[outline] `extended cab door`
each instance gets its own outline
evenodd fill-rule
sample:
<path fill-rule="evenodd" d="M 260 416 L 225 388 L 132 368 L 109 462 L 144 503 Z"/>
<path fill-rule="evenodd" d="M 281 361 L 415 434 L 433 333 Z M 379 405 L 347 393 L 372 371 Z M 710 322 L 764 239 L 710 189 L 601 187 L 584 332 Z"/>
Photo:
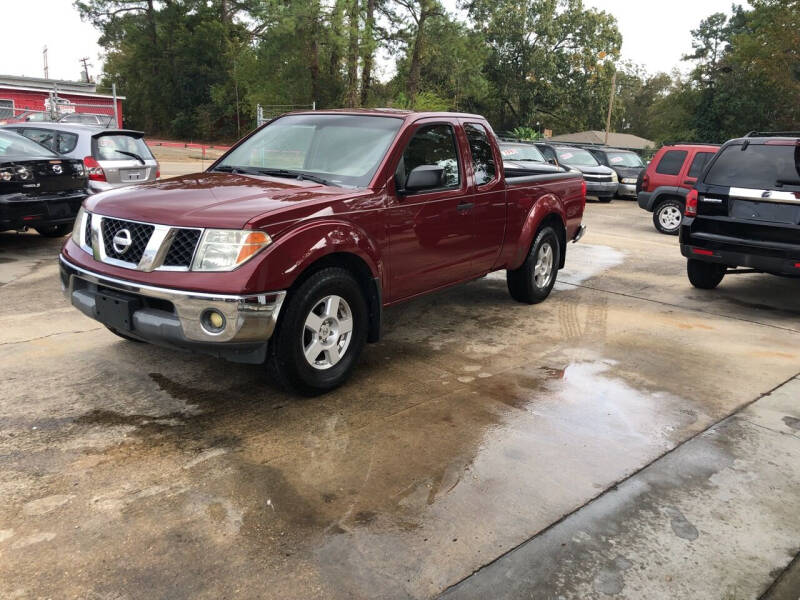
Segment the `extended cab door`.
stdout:
<path fill-rule="evenodd" d="M 491 270 L 497 260 L 502 246 L 506 225 L 506 197 L 505 184 L 498 167 L 501 161 L 496 143 L 492 143 L 491 135 L 483 123 L 472 122 L 463 123 L 471 159 L 472 194 L 475 234 L 472 260 L 475 273 L 481 273 Z"/>
<path fill-rule="evenodd" d="M 387 208 L 389 293 L 391 301 L 411 296 L 467 278 L 471 274 L 470 255 L 473 250 L 473 203 L 468 193 L 466 168 L 456 135 L 457 120 L 437 119 L 420 120 L 405 138 L 404 149 L 397 159 L 395 171 L 395 193 Z M 405 191 L 404 186 L 410 172 L 415 168 L 424 165 L 437 165 L 444 169 L 441 185 L 434 188 L 413 192 Z"/>

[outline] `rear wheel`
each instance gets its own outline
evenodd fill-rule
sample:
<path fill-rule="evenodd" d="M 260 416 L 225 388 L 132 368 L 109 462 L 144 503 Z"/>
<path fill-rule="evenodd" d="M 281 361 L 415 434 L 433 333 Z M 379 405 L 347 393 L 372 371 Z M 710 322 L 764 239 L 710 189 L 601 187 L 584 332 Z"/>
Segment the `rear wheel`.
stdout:
<path fill-rule="evenodd" d="M 687 272 L 689 280 L 693 286 L 701 289 L 713 289 L 717 287 L 724 277 L 726 270 L 724 265 L 692 259 L 687 259 Z"/>
<path fill-rule="evenodd" d="M 36 227 L 35 229 L 41 236 L 54 238 L 62 237 L 68 234 L 72 229 L 72 225 L 68 224 L 59 224 L 53 225 Z"/>
<path fill-rule="evenodd" d="M 683 205 L 678 199 L 668 199 L 659 203 L 656 207 L 653 214 L 653 222 L 657 230 L 662 233 L 670 235 L 677 235 L 679 231 L 683 215 Z"/>
<path fill-rule="evenodd" d="M 507 271 L 507 285 L 512 298 L 519 302 L 533 304 L 541 302 L 547 298 L 553 288 L 556 278 L 560 263 L 561 249 L 558 236 L 553 228 L 548 226 L 543 228 L 537 235 L 528 255 L 522 265 L 517 269 Z"/>
<path fill-rule="evenodd" d="M 359 284 L 350 272 L 342 268 L 334 267 L 324 269 L 312 275 L 293 292 L 284 304 L 284 310 L 270 344 L 267 365 L 269 374 L 284 388 L 311 396 L 327 392 L 341 385 L 350 375 L 366 342 L 367 324 L 367 305 Z"/>

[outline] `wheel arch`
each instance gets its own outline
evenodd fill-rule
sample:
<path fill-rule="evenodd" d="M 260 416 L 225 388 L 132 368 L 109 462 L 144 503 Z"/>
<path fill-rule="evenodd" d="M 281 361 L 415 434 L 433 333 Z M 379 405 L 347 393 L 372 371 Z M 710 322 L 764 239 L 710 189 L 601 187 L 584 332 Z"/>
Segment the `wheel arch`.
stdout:
<path fill-rule="evenodd" d="M 371 268 L 363 258 L 357 254 L 347 251 L 336 251 L 324 255 L 311 262 L 297 276 L 289 288 L 287 302 L 291 299 L 292 293 L 310 277 L 323 269 L 334 267 L 342 268 L 353 274 L 363 293 L 368 307 L 368 322 L 367 341 L 371 343 L 379 341 L 381 334 L 382 312 L 382 288 L 380 278 L 376 276 Z"/>

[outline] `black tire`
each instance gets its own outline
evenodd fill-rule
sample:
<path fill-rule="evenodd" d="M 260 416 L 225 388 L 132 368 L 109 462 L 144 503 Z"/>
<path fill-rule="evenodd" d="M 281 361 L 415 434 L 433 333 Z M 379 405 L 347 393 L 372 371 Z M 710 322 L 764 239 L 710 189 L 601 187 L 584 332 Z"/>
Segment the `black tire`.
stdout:
<path fill-rule="evenodd" d="M 674 198 L 669 198 L 658 203 L 655 208 L 653 214 L 653 222 L 656 229 L 663 234 L 672 235 L 678 235 L 684 209 L 683 203 L 679 200 Z"/>
<path fill-rule="evenodd" d="M 309 396 L 315 396 L 332 390 L 344 383 L 351 373 L 366 343 L 368 324 L 368 308 L 362 289 L 353 275 L 344 268 L 332 267 L 315 272 L 287 297 L 275 331 L 270 342 L 267 359 L 267 370 L 270 377 L 285 389 Z M 345 301 L 344 307 L 348 309 L 352 322 L 352 328 L 349 340 L 339 361 L 325 368 L 315 368 L 305 356 L 304 346 L 310 333 L 306 327 L 306 320 L 311 316 L 311 312 L 322 303 L 323 299 L 330 296 L 337 296 Z M 343 338 L 333 335 L 337 340 L 332 343 L 338 345 Z M 319 356 L 330 356 L 321 350 Z"/>
<path fill-rule="evenodd" d="M 509 292 L 513 299 L 519 302 L 530 304 L 540 303 L 548 297 L 555 283 L 560 263 L 562 249 L 556 232 L 552 227 L 546 226 L 539 231 L 523 264 L 517 269 L 507 271 L 507 284 Z M 544 245 L 548 245 L 551 249 L 552 264 L 549 278 L 538 283 L 536 278 L 535 269 L 540 253 Z"/>
<path fill-rule="evenodd" d="M 726 270 L 725 265 L 693 259 L 687 259 L 687 272 L 689 280 L 694 287 L 702 289 L 713 289 L 717 287 L 724 277 Z"/>
<path fill-rule="evenodd" d="M 106 327 L 110 332 L 123 339 L 129 341 L 139 343 L 144 343 L 143 341 L 130 336 L 115 329 L 111 327 L 106 325 Z"/>
<path fill-rule="evenodd" d="M 614 197 L 612 196 L 606 196 L 604 197 L 598 197 L 598 201 L 602 203 L 611 203 Z"/>
<path fill-rule="evenodd" d="M 56 224 L 58 225 L 53 225 L 37 227 L 34 229 L 42 236 L 50 238 L 56 238 L 65 236 L 72 231 L 72 224 Z"/>

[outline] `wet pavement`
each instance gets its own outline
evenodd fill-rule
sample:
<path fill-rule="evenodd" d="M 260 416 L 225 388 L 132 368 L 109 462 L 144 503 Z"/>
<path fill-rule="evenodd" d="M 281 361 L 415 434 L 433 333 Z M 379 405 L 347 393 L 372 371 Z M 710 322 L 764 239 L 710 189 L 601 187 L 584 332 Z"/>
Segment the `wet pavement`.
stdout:
<path fill-rule="evenodd" d="M 596 597 L 747 598 L 757 596 L 778 580 L 800 548 L 797 514 L 800 503 L 800 424 L 795 389 L 789 385 L 749 405 L 800 373 L 800 303 L 795 280 L 756 275 L 729 277 L 712 293 L 690 288 L 676 239 L 655 233 L 648 214 L 628 202 L 588 206 L 586 238 L 568 249 L 567 264 L 549 301 L 531 308 L 510 300 L 502 273 L 388 310 L 384 340 L 367 348 L 353 379 L 340 390 L 315 400 L 290 397 L 275 389 L 260 369 L 123 341 L 63 303 L 55 260 L 59 243 L 32 235 L 0 234 L 0 358 L 5 376 L 0 426 L 0 598 L 433 598 L 444 592 L 455 597 L 591 598 Z M 715 559 L 708 548 L 725 548 Z"/>

